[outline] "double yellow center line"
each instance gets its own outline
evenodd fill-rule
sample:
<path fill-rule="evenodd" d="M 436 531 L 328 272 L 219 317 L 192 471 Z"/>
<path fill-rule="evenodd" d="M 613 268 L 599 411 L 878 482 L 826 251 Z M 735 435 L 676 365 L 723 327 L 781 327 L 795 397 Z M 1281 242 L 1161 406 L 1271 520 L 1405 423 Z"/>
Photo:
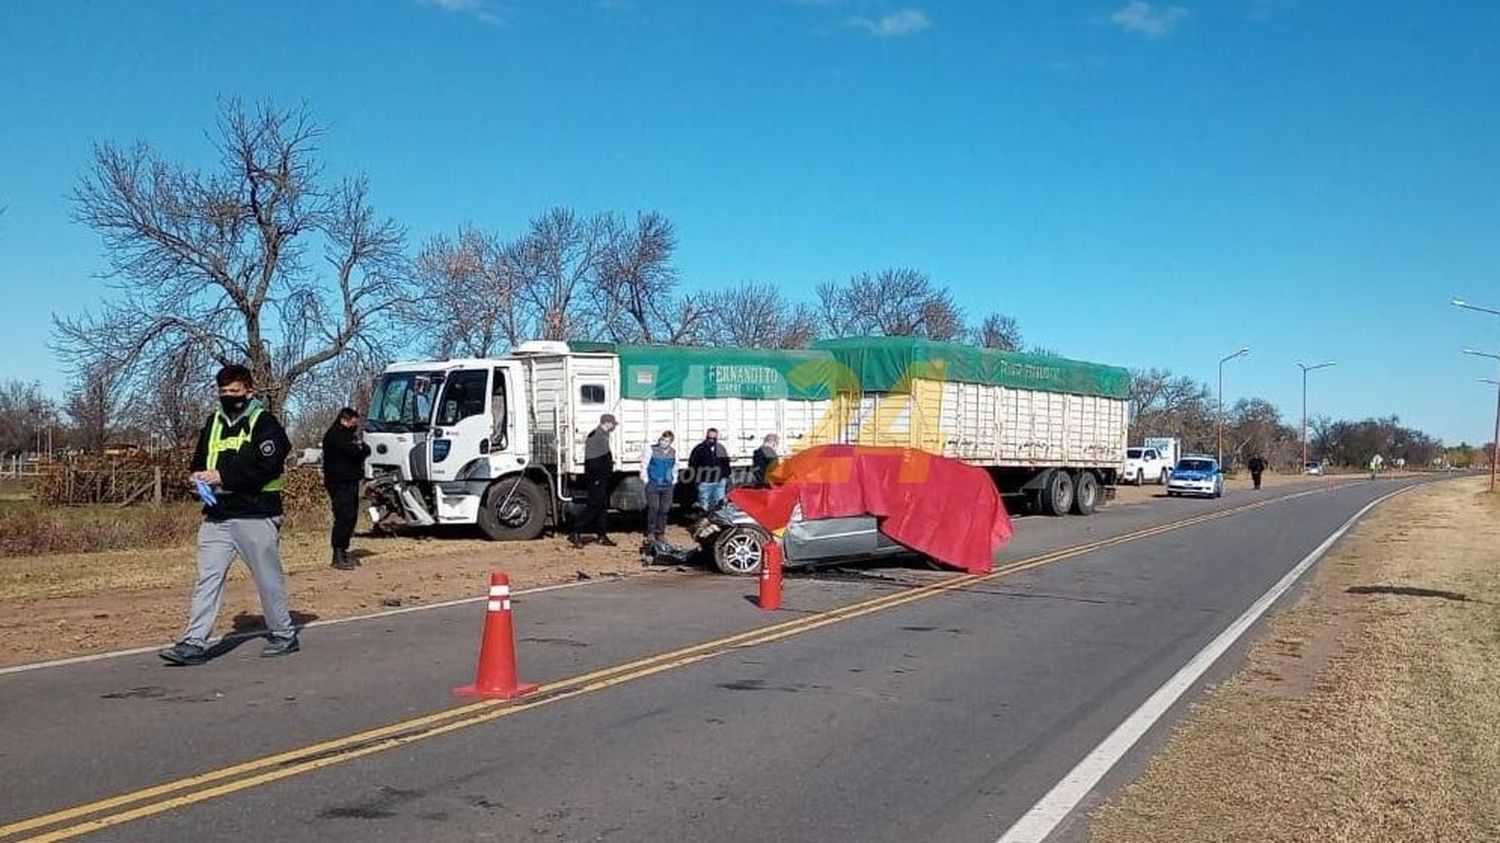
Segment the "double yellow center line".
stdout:
<path fill-rule="evenodd" d="M 38 831 L 26 840 L 34 843 L 65 840 L 361 758 L 701 662 L 728 652 L 769 643 L 1089 553 L 1218 520 L 1277 503 L 1325 491 L 1317 489 L 1248 504 L 1082 544 L 1003 565 L 984 575 L 962 575 L 744 632 L 542 685 L 534 694 L 517 701 L 485 701 L 457 707 L 268 756 L 0 826 L 0 842 Z"/>

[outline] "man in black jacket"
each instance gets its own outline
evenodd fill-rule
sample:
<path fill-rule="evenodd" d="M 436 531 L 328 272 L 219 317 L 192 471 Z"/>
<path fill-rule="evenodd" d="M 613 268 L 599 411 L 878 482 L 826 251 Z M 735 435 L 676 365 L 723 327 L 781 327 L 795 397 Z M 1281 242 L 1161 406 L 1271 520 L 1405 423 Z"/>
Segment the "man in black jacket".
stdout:
<path fill-rule="evenodd" d="M 718 429 L 710 428 L 706 431 L 705 439 L 692 449 L 689 458 L 689 467 L 697 486 L 697 498 L 700 509 L 706 512 L 718 506 L 726 498 L 731 472 L 731 462 L 726 448 L 719 440 Z"/>
<path fill-rule="evenodd" d="M 570 536 L 570 543 L 576 547 L 583 547 L 582 534 L 588 532 L 596 533 L 600 546 L 616 546 L 607 534 L 605 522 L 614 470 L 614 463 L 609 436 L 616 426 L 616 418 L 610 414 L 602 414 L 599 425 L 586 437 L 584 453 L 584 480 L 586 488 L 586 502 Z"/>
<path fill-rule="evenodd" d="M 1254 489 L 1259 490 L 1262 484 L 1262 476 L 1267 467 L 1267 462 L 1264 458 L 1257 454 L 1248 461 L 1247 466 L 1251 473 Z"/>
<path fill-rule="evenodd" d="M 352 408 L 346 407 L 340 410 L 334 422 L 322 439 L 322 459 L 324 484 L 329 496 L 333 518 L 331 538 L 332 556 L 332 567 L 339 570 L 353 570 L 358 564 L 358 560 L 349 555 L 349 545 L 357 522 L 360 484 L 364 474 L 364 462 L 370 453 L 370 447 L 364 443 L 359 428 L 359 413 Z"/>
<path fill-rule="evenodd" d="M 199 665 L 208 660 L 207 643 L 219 612 L 225 579 L 236 556 L 245 562 L 257 587 L 270 640 L 260 654 L 264 657 L 283 656 L 301 649 L 290 615 L 279 548 L 279 532 L 282 521 L 283 471 L 291 445 L 279 420 L 255 401 L 251 373 L 245 367 L 232 365 L 222 368 L 216 376 L 220 406 L 203 427 L 191 464 L 189 481 L 207 488 L 197 546 L 197 577 L 187 629 L 180 642 L 158 654 L 165 660 L 176 665 Z"/>

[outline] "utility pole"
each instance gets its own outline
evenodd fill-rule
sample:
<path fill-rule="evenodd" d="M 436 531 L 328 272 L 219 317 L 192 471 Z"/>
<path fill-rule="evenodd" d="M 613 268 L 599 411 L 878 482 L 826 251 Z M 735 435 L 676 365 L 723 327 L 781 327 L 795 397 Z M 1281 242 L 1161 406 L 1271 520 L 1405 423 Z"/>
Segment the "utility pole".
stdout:
<path fill-rule="evenodd" d="M 1223 374 L 1224 364 L 1239 357 L 1246 355 L 1250 352 L 1250 347 L 1243 347 L 1236 352 L 1223 358 L 1219 361 L 1218 372 L 1218 433 L 1217 458 L 1221 471 L 1223 467 L 1223 430 L 1224 426 L 1223 389 Z"/>
<path fill-rule="evenodd" d="M 1303 470 L 1305 470 L 1308 461 L 1307 412 L 1307 374 L 1312 371 L 1337 365 L 1335 361 L 1329 361 L 1309 366 L 1299 361 L 1296 365 L 1302 370 L 1302 422 L 1301 441 Z"/>

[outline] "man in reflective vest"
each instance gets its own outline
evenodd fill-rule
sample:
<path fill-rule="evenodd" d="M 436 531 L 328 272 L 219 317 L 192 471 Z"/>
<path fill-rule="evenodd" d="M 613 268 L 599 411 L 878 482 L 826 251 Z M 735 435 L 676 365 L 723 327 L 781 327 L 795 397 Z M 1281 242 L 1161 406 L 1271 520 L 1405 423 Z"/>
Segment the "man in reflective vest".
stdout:
<path fill-rule="evenodd" d="M 158 654 L 167 662 L 178 665 L 200 665 L 209 659 L 207 644 L 219 612 L 226 576 L 236 556 L 245 562 L 257 587 L 270 640 L 261 653 L 264 658 L 286 655 L 301 649 L 289 612 L 279 545 L 279 532 L 282 521 L 283 471 L 291 445 L 280 422 L 254 399 L 252 375 L 245 367 L 230 365 L 216 375 L 220 406 L 203 427 L 190 468 L 195 486 L 199 481 L 207 487 L 197 547 L 197 578 L 186 631 L 180 642 Z"/>

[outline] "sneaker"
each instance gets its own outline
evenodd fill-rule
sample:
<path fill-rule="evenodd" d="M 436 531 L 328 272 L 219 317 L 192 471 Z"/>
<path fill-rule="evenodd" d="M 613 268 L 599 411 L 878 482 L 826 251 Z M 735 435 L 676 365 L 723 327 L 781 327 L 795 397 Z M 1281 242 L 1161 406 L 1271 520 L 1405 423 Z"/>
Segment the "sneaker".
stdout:
<path fill-rule="evenodd" d="M 195 666 L 203 664 L 209 660 L 206 649 L 198 645 L 183 642 L 158 652 L 159 657 L 170 664 L 180 666 Z"/>
<path fill-rule="evenodd" d="M 357 563 L 348 555 L 347 551 L 335 550 L 333 553 L 333 558 L 330 567 L 337 570 L 346 571 L 352 571 L 357 567 Z"/>
<path fill-rule="evenodd" d="M 606 547 L 614 547 L 618 545 L 608 535 L 600 535 L 597 542 L 598 545 Z"/>
<path fill-rule="evenodd" d="M 261 658 L 272 658 L 291 654 L 300 651 L 300 644 L 296 635 L 286 638 L 272 638 L 268 644 L 264 647 L 261 653 Z"/>

